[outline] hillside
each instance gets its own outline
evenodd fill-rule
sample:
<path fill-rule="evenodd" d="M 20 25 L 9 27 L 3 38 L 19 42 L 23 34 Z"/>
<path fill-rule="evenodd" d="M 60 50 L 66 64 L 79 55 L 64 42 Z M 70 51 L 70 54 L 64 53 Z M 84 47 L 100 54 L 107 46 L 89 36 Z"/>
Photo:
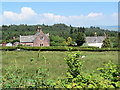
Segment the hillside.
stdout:
<path fill-rule="evenodd" d="M 22 24 L 20 25 L 8 25 L 10 26 L 4 25 L 2 27 L 2 39 L 4 40 L 8 40 L 12 39 L 13 35 L 14 36 L 17 38 L 19 38 L 19 35 L 34 35 L 37 31 L 37 27 L 40 26 L 42 27 L 42 31 L 45 33 L 50 33 L 50 35 L 57 35 L 66 39 L 66 38 L 70 36 L 74 39 L 75 36 L 77 32 L 82 30 L 82 26 L 81 28 L 76 27 L 68 26 L 64 24 L 55 24 L 51 26 L 46 25 L 42 24 L 44 25 L 27 25 Z M 85 35 L 88 36 L 94 36 L 94 34 L 96 31 L 98 36 L 103 36 L 105 31 L 107 35 L 112 36 L 116 36 L 117 32 L 118 31 L 112 31 L 101 29 L 98 27 L 92 27 L 92 26 L 89 28 L 83 28 L 84 30 Z M 72 33 L 70 33 L 70 31 L 72 28 Z"/>

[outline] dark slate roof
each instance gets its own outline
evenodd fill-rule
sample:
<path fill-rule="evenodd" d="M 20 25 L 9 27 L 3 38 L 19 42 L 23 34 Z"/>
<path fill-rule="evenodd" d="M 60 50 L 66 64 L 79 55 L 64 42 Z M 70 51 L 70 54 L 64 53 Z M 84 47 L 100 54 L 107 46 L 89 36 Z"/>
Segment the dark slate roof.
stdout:
<path fill-rule="evenodd" d="M 33 40 L 41 33 L 37 33 L 34 35 L 24 36 L 20 36 L 20 42 L 33 42 Z M 49 35 L 47 34 L 44 35 L 49 39 Z"/>
<path fill-rule="evenodd" d="M 99 36 L 97 37 L 86 37 L 86 42 L 89 43 L 102 43 L 105 38 L 104 36 Z"/>

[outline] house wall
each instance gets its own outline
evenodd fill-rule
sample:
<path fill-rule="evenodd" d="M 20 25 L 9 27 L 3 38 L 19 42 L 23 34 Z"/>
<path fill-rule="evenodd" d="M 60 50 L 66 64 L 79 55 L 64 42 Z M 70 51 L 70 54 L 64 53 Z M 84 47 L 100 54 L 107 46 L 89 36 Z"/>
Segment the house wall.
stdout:
<path fill-rule="evenodd" d="M 88 46 L 93 46 L 101 48 L 101 47 L 103 43 L 88 43 Z"/>
<path fill-rule="evenodd" d="M 6 44 L 6 46 L 13 46 L 11 45 L 13 44 L 10 43 Z"/>
<path fill-rule="evenodd" d="M 6 46 L 7 43 L 3 43 L 2 46 Z"/>
<path fill-rule="evenodd" d="M 43 46 L 50 46 L 50 41 L 48 37 L 47 38 L 43 32 L 42 32 L 34 39 L 33 44 L 33 46 L 40 46 L 40 44 L 43 44 Z M 40 37 L 43 37 L 43 40 L 40 40 Z"/>
<path fill-rule="evenodd" d="M 33 46 L 33 43 L 20 43 L 20 44 L 28 46 Z"/>

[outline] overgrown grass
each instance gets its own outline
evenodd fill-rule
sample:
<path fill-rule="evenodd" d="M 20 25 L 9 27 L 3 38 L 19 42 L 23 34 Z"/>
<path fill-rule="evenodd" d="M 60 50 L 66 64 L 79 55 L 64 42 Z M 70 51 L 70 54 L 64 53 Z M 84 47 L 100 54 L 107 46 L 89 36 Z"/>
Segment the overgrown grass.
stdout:
<path fill-rule="evenodd" d="M 45 65 L 45 61 L 44 56 L 46 59 L 46 68 L 48 68 L 49 69 L 50 77 L 48 78 L 56 80 L 59 78 L 61 78 L 65 77 L 66 69 L 67 66 L 66 66 L 64 58 L 65 58 L 67 54 L 67 50 L 66 52 L 52 51 L 40 51 L 40 54 L 39 51 L 3 51 L 2 54 L 2 64 L 3 74 L 2 72 L 3 76 L 6 72 L 5 73 L 5 69 L 10 67 L 11 66 L 15 64 L 17 64 L 18 67 L 24 68 L 25 72 L 31 73 L 35 73 L 36 68 L 43 65 L 44 67 Z M 118 60 L 118 52 L 116 51 L 96 52 L 92 52 L 82 51 L 82 55 L 86 56 L 85 57 L 85 62 L 83 67 L 84 72 L 88 73 L 94 70 L 96 70 L 96 68 L 101 67 L 102 67 L 103 64 L 108 63 L 108 62 L 110 59 L 113 63 L 117 64 Z M 30 60 L 33 59 L 33 61 Z M 38 55 L 39 52 L 39 57 Z"/>

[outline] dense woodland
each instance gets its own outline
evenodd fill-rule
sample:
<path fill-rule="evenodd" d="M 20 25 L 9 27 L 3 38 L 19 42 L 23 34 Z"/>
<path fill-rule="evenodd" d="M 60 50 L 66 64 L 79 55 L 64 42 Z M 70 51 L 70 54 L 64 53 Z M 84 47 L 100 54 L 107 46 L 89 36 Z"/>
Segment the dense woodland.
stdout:
<path fill-rule="evenodd" d="M 50 39 L 52 44 L 57 43 L 59 43 L 57 44 L 64 42 L 62 41 L 67 41 L 67 38 L 70 37 L 72 38 L 72 41 L 75 41 L 76 34 L 79 32 L 85 33 L 83 34 L 86 36 L 94 36 L 94 33 L 97 32 L 97 36 L 104 36 L 104 31 L 109 37 L 113 37 L 111 39 L 112 41 L 116 41 L 115 37 L 117 37 L 117 33 L 119 32 L 115 31 L 112 31 L 101 29 L 98 27 L 91 26 L 90 28 L 80 27 L 74 27 L 70 25 L 71 26 L 68 26 L 64 24 L 55 24 L 50 26 L 48 25 L 43 24 L 41 25 L 31 25 L 23 24 L 19 25 L 2 25 L 2 37 L 1 36 L 0 39 L 2 38 L 3 41 L 3 42 L 7 41 L 12 40 L 13 37 L 17 37 L 15 38 L 19 40 L 19 36 L 22 35 L 33 35 L 37 33 L 37 27 L 40 26 L 42 27 L 42 31 L 45 33 L 49 33 L 50 35 Z"/>

